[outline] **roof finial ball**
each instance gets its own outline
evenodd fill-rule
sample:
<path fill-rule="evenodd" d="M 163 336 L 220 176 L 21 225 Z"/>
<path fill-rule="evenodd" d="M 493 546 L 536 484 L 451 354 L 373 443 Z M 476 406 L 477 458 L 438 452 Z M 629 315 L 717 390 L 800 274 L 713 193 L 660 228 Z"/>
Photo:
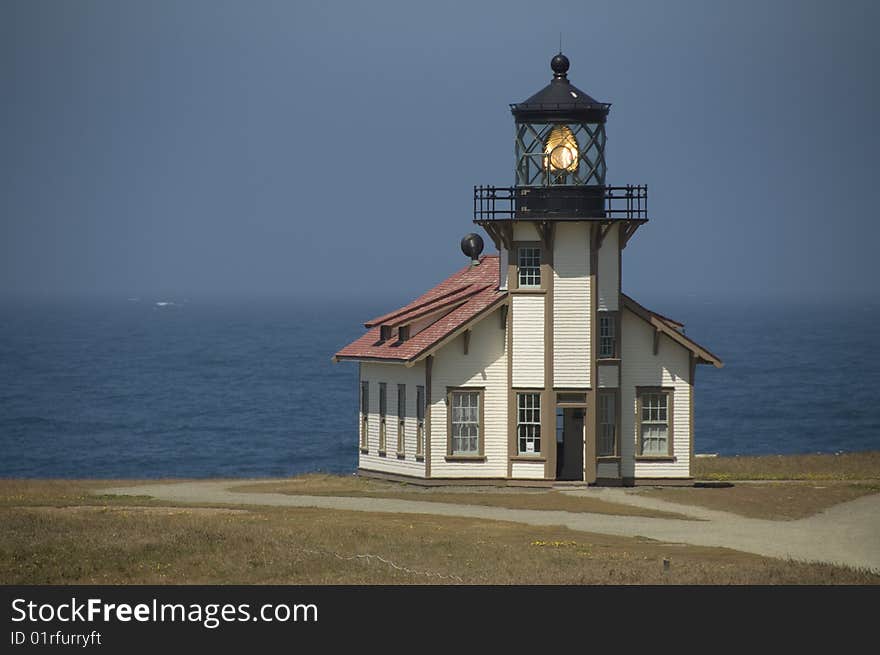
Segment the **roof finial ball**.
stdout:
<path fill-rule="evenodd" d="M 554 73 L 554 78 L 561 79 L 565 79 L 567 71 L 569 70 L 570 63 L 568 58 L 560 52 L 551 59 L 551 68 Z"/>
<path fill-rule="evenodd" d="M 482 237 L 475 233 L 469 233 L 463 237 L 460 244 L 462 252 L 471 259 L 471 265 L 474 266 L 479 265 L 479 259 L 484 247 L 484 243 Z"/>

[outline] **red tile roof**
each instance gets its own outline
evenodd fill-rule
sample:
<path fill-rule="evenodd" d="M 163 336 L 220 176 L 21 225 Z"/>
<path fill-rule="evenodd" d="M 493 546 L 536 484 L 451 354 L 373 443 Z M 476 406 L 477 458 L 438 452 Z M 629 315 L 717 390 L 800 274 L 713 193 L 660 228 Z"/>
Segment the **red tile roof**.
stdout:
<path fill-rule="evenodd" d="M 403 362 L 415 361 L 444 339 L 481 316 L 506 298 L 507 292 L 498 290 L 499 264 L 497 255 L 483 255 L 477 267 L 469 264 L 424 294 L 403 307 L 366 322 L 368 332 L 336 353 L 334 360 L 348 359 L 357 360 L 379 360 Z M 397 327 L 443 311 L 448 313 L 404 342 L 399 341 L 396 333 L 384 342 L 380 338 L 380 326 Z"/>
<path fill-rule="evenodd" d="M 405 307 L 366 322 L 365 327 L 370 328 L 379 325 L 386 325 L 392 327 L 408 324 L 415 320 L 465 302 L 470 296 L 491 286 L 487 284 L 470 284 L 454 289 L 435 298 L 420 302 L 416 301 Z"/>

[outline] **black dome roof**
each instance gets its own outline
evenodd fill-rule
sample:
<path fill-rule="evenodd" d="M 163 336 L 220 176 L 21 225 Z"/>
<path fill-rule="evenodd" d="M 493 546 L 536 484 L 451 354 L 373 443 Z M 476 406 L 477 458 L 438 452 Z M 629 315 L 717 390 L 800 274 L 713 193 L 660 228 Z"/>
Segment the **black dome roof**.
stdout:
<path fill-rule="evenodd" d="M 567 77 L 569 66 L 569 59 L 560 52 L 551 61 L 551 68 L 554 72 L 554 77 L 549 84 L 523 102 L 509 105 L 517 122 L 571 122 L 604 123 L 611 105 L 596 100 L 570 83 Z"/>

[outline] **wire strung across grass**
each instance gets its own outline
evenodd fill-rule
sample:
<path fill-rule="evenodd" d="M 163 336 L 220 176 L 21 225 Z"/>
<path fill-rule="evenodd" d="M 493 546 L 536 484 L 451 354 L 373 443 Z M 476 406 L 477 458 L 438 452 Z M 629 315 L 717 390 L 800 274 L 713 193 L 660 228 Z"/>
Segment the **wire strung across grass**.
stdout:
<path fill-rule="evenodd" d="M 320 550 L 316 550 L 300 548 L 300 551 L 308 554 L 331 555 L 340 560 L 346 561 L 375 559 L 399 571 L 415 575 L 422 575 L 428 577 L 435 577 L 443 579 L 450 579 L 462 583 L 463 579 L 456 575 L 446 575 L 434 572 L 420 571 L 414 570 L 397 564 L 380 556 L 372 554 L 356 554 L 352 556 L 345 556 L 332 551 Z"/>

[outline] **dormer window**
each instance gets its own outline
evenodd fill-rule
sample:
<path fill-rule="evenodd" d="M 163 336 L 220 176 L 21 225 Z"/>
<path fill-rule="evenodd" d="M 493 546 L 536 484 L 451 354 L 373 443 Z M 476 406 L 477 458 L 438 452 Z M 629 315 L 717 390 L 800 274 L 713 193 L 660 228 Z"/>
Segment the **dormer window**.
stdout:
<path fill-rule="evenodd" d="M 392 334 L 392 329 L 390 326 L 382 325 L 380 328 L 380 341 L 386 341 L 391 338 Z"/>
<path fill-rule="evenodd" d="M 404 326 L 400 326 L 398 330 L 398 339 L 402 342 L 408 340 L 410 337 L 410 328 L 409 324 Z"/>
<path fill-rule="evenodd" d="M 518 248 L 518 284 L 519 288 L 541 288 L 541 247 L 529 246 Z"/>

